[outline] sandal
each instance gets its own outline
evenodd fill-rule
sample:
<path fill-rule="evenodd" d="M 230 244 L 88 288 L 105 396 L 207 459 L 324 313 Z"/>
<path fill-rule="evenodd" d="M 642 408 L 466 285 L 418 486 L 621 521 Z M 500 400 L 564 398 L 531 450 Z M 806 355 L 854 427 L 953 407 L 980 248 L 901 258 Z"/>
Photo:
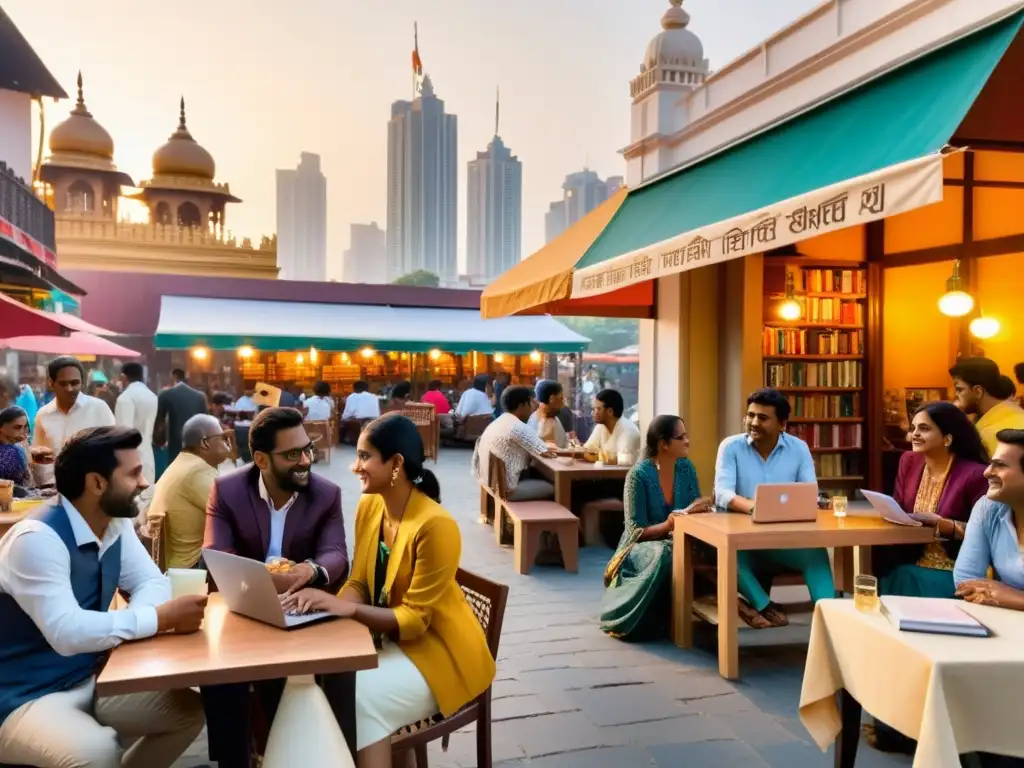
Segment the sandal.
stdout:
<path fill-rule="evenodd" d="M 771 628 L 773 625 L 771 621 L 743 600 L 739 600 L 739 614 L 741 619 L 752 629 L 762 629 Z"/>
<path fill-rule="evenodd" d="M 788 617 L 780 607 L 773 603 L 764 609 L 761 613 L 764 618 L 771 623 L 772 627 L 784 627 L 789 625 L 789 621 Z"/>

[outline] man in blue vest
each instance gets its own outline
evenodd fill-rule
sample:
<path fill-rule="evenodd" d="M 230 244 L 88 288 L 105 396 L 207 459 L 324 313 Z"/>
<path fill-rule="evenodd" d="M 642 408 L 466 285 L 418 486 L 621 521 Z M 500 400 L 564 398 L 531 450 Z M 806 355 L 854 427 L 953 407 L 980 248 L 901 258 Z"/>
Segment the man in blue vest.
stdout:
<path fill-rule="evenodd" d="M 143 475 L 139 431 L 116 427 L 101 427 L 81 431 L 68 441 L 55 462 L 55 480 L 60 499 L 16 524 L 0 542 L 0 764 L 24 764 L 46 768 L 169 768 L 194 741 L 204 724 L 200 695 L 189 690 L 95 698 L 95 676 L 108 651 L 123 642 L 149 637 L 161 632 L 190 633 L 200 629 L 207 597 L 187 596 L 172 600 L 168 580 L 159 572 L 133 530 L 134 499 L 148 485 Z M 132 598 L 125 610 L 108 610 L 118 586 Z M 119 736 L 139 738 L 123 756 Z"/>

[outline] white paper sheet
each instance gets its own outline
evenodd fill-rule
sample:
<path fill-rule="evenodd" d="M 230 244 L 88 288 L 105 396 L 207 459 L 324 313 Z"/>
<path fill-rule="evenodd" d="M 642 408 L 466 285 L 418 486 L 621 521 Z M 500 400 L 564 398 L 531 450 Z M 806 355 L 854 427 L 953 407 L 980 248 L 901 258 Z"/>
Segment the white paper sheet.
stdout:
<path fill-rule="evenodd" d="M 919 527 L 923 524 L 910 517 L 891 496 L 862 489 L 862 493 L 874 509 L 878 511 L 885 520 L 896 524 L 915 527 Z"/>

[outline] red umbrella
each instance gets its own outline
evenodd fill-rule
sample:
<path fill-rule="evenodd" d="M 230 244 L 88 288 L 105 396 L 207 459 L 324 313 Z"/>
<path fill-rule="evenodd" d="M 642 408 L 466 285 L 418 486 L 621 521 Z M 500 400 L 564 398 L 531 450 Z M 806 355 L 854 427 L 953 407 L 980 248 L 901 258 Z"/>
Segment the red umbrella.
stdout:
<path fill-rule="evenodd" d="M 0 339 L 0 347 L 16 351 L 58 355 L 83 355 L 121 357 L 138 357 L 140 353 L 89 333 L 76 331 L 64 336 L 47 336 L 37 335 Z"/>

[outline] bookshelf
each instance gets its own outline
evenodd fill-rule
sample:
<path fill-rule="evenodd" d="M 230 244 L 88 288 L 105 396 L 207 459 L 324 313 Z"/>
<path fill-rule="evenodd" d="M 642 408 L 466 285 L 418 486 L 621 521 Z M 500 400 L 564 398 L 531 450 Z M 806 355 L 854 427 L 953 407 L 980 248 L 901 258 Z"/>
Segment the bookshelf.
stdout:
<path fill-rule="evenodd" d="M 762 359 L 763 383 L 786 394 L 793 408 L 788 431 L 806 442 L 811 450 L 822 490 L 848 492 L 867 483 L 866 409 L 867 369 L 868 268 L 863 263 L 816 260 L 812 263 L 793 258 L 766 258 Z M 798 319 L 783 319 L 779 310 L 791 299 L 800 307 Z"/>

